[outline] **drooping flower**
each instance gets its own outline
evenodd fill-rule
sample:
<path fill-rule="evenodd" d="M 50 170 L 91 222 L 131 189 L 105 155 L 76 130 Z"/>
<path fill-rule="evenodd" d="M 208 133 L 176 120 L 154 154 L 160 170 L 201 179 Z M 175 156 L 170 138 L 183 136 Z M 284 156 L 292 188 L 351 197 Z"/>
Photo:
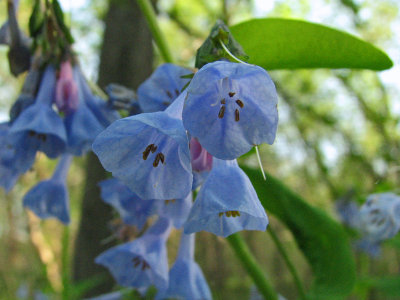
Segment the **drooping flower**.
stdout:
<path fill-rule="evenodd" d="M 156 112 L 165 110 L 180 94 L 182 89 L 189 80 L 180 76 L 191 74 L 190 70 L 170 63 L 166 63 L 158 67 L 149 78 L 140 85 L 137 92 L 138 96 L 139 104 L 143 112 Z"/>
<path fill-rule="evenodd" d="M 113 173 L 114 177 L 118 178 L 142 199 L 161 199 L 159 200 L 185 198 L 191 190 L 192 184 L 192 176 L 188 143 L 186 132 L 179 117 L 182 107 L 185 94 L 184 92 L 165 112 L 145 113 L 117 120 L 112 124 L 97 137 L 93 145 L 93 150 L 99 158 L 105 169 Z"/>
<path fill-rule="evenodd" d="M 81 86 L 78 85 L 79 81 L 79 77 L 83 75 L 76 70 L 73 75 L 71 64 L 66 62 L 61 66 L 60 77 L 57 83 L 61 83 L 58 87 L 60 91 L 57 95 L 59 100 L 59 104 L 65 113 L 65 117 L 64 122 L 67 133 L 68 139 L 67 151 L 78 156 L 83 154 L 90 150 L 95 137 L 106 127 L 98 119 L 94 113 L 90 110 L 87 104 L 88 100 L 86 98 Z"/>
<path fill-rule="evenodd" d="M 112 248 L 99 255 L 96 259 L 96 263 L 100 264 L 108 268 L 120 286 L 139 288 L 146 288 L 154 284 L 158 290 L 165 290 L 168 286 L 168 262 L 166 245 L 166 241 L 169 235 L 171 228 L 170 222 L 166 219 L 160 218 L 153 226 L 148 229 L 144 235 L 132 241 Z"/>
<path fill-rule="evenodd" d="M 65 224 L 68 224 L 70 220 L 69 213 L 69 205 L 68 190 L 66 184 L 67 173 L 72 160 L 72 156 L 68 154 L 64 154 L 61 158 L 52 177 L 48 180 L 41 181 L 29 191 L 24 197 L 23 202 L 24 206 L 28 208 L 32 211 L 39 217 L 43 219 L 53 217 L 58 219 Z"/>
<path fill-rule="evenodd" d="M 275 137 L 278 122 L 277 101 L 277 95 L 274 84 L 265 70 L 258 66 L 221 61 L 217 61 L 204 66 L 196 73 L 187 89 L 187 97 L 183 111 L 183 124 L 193 138 L 197 138 L 200 143 L 211 155 L 220 159 L 231 160 L 247 152 L 254 146 L 263 143 L 273 144 Z"/>
<path fill-rule="evenodd" d="M 210 290 L 199 265 L 195 262 L 194 258 L 195 234 L 185 235 L 187 234 L 182 233 L 181 241 L 177 258 L 169 273 L 169 285 L 167 290 L 161 291 L 157 294 L 156 299 L 180 299 L 184 300 L 188 299 L 197 300 L 203 300 L 212 299 Z"/>
<path fill-rule="evenodd" d="M 235 160 L 229 161 L 221 160 L 214 158 L 213 163 L 213 167 L 201 188 L 193 205 L 187 221 L 184 226 L 184 232 L 187 234 L 204 230 L 225 237 L 238 231 L 243 230 L 266 230 L 268 223 L 268 218 L 247 175 L 241 170 Z"/>
<path fill-rule="evenodd" d="M 43 74 L 38 93 L 34 104 L 25 109 L 12 124 L 10 132 L 14 134 L 18 133 L 25 134 L 28 140 L 26 141 L 29 146 L 45 153 L 49 158 L 55 158 L 65 151 L 67 138 L 63 122 L 56 112 L 51 108 L 54 100 L 56 79 L 54 67 L 50 65 L 46 69 Z"/>

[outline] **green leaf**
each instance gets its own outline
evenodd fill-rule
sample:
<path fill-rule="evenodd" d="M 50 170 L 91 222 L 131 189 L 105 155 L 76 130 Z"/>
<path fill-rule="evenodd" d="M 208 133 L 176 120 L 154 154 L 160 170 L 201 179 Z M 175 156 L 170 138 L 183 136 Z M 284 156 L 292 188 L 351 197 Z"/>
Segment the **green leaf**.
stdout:
<path fill-rule="evenodd" d="M 260 66 L 268 70 L 277 69 L 322 68 L 348 68 L 361 69 L 382 70 L 390 68 L 393 64 L 388 55 L 371 44 L 347 33 L 321 25 L 304 21 L 287 19 L 271 18 L 265 19 L 255 19 L 241 23 L 231 27 L 231 31 L 235 38 L 242 46 L 244 50 L 250 57 L 249 62 Z"/>
<path fill-rule="evenodd" d="M 375 278 L 371 277 L 362 279 L 360 280 L 360 284 L 377 290 L 388 297 L 399 299 L 400 295 L 400 276 L 387 276 L 385 277 Z"/>
<path fill-rule="evenodd" d="M 55 16 L 57 20 L 57 22 L 60 27 L 60 28 L 65 35 L 65 37 L 70 44 L 74 44 L 74 40 L 71 34 L 69 29 L 65 23 L 64 20 L 64 15 L 58 0 L 53 0 L 52 3 L 54 11 Z"/>
<path fill-rule="evenodd" d="M 243 170 L 247 173 L 255 188 L 262 204 L 267 211 L 281 220 L 288 228 L 292 233 L 299 247 L 311 265 L 315 279 L 308 296 L 309 299 L 341 299 L 350 293 L 355 283 L 355 265 L 348 238 L 341 225 L 335 221 L 322 211 L 316 208 L 311 206 L 279 181 L 268 174 L 266 182 L 264 181 L 259 170 L 255 170 L 245 166 L 241 166 Z"/>

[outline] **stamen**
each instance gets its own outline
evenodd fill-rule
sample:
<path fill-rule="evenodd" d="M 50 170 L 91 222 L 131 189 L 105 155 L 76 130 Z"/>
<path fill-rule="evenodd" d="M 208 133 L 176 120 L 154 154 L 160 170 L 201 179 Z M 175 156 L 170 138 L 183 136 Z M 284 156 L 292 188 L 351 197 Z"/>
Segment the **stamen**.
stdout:
<path fill-rule="evenodd" d="M 169 200 L 165 200 L 165 205 L 167 205 L 171 203 L 175 203 L 176 201 L 176 199 L 173 199 Z"/>
<path fill-rule="evenodd" d="M 222 212 L 221 212 L 217 215 L 220 217 L 222 217 L 224 213 Z"/>
<path fill-rule="evenodd" d="M 28 136 L 33 136 L 37 133 L 33 132 L 35 131 L 29 130 L 28 134 L 30 135 Z"/>
<path fill-rule="evenodd" d="M 163 102 L 161 103 L 166 106 L 170 105 L 170 102 L 165 101 Z"/>
<path fill-rule="evenodd" d="M 231 217 L 231 211 L 226 211 L 225 214 L 227 217 Z"/>
<path fill-rule="evenodd" d="M 171 92 L 167 90 L 166 93 L 168 97 L 172 99 L 173 97 L 171 93 L 169 93 Z"/>
<path fill-rule="evenodd" d="M 149 264 L 145 261 L 143 261 L 142 264 L 142 271 L 144 271 L 149 268 L 150 268 Z"/>
<path fill-rule="evenodd" d="M 178 89 L 175 89 L 175 93 L 178 97 L 180 93 Z"/>
<path fill-rule="evenodd" d="M 237 123 L 240 119 L 240 114 L 238 109 L 236 109 L 235 112 L 235 120 Z"/>
<path fill-rule="evenodd" d="M 222 104 L 226 104 L 226 101 L 224 97 L 220 102 Z"/>
<path fill-rule="evenodd" d="M 241 108 L 245 107 L 244 106 L 243 102 L 239 99 L 236 100 L 237 105 Z"/>
<path fill-rule="evenodd" d="M 38 134 L 37 137 L 38 139 L 43 141 L 44 143 L 46 141 L 47 137 L 45 134 Z"/>
<path fill-rule="evenodd" d="M 157 154 L 153 163 L 153 167 L 157 167 L 159 163 L 160 159 L 160 158 L 159 154 Z"/>
<path fill-rule="evenodd" d="M 218 116 L 219 118 L 223 118 L 224 117 L 225 107 L 226 106 L 222 106 L 219 111 Z"/>
<path fill-rule="evenodd" d="M 228 93 L 230 97 L 232 97 L 237 93 L 233 92 L 230 92 Z"/>
<path fill-rule="evenodd" d="M 153 153 L 157 150 L 157 146 L 153 144 L 149 145 L 151 146 L 151 152 Z"/>
<path fill-rule="evenodd" d="M 259 166 L 261 170 L 263 177 L 264 180 L 266 180 L 265 172 L 264 171 L 261 160 L 257 144 L 255 147 L 256 151 L 256 154 Z"/>
<path fill-rule="evenodd" d="M 148 145 L 143 153 L 143 160 L 146 160 L 148 157 L 152 148 L 154 145 L 155 144 L 151 144 L 149 145 Z"/>
<path fill-rule="evenodd" d="M 158 154 L 160 158 L 161 163 L 164 164 L 165 158 L 164 154 L 160 152 L 159 154 L 158 152 Z"/>

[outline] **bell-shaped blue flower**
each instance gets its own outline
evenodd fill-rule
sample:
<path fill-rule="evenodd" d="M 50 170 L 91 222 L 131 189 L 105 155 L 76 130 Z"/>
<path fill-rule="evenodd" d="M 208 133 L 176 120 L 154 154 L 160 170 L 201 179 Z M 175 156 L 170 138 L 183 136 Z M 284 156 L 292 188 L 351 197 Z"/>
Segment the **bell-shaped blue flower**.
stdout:
<path fill-rule="evenodd" d="M 24 197 L 23 202 L 24 206 L 28 208 L 32 211 L 39 217 L 43 219 L 53 217 L 58 219 L 65 224 L 68 224 L 70 220 L 69 213 L 69 205 L 68 190 L 66 184 L 67 173 L 72 160 L 72 156 L 68 154 L 64 154 L 60 159 L 53 175 L 49 180 L 41 181 L 29 191 Z"/>
<path fill-rule="evenodd" d="M 180 77 L 192 73 L 190 70 L 170 63 L 166 63 L 158 67 L 150 77 L 140 85 L 137 92 L 138 96 L 139 104 L 143 112 L 149 112 L 164 111 L 180 94 L 182 89 L 189 80 L 185 78 Z"/>
<path fill-rule="evenodd" d="M 133 192 L 124 184 L 119 180 L 115 178 L 100 181 L 99 185 L 101 189 L 101 196 L 104 201 L 105 202 L 113 206 L 118 212 L 124 223 L 138 227 L 138 229 L 142 229 L 148 218 L 152 215 L 156 214 L 159 200 L 143 200 Z"/>
<path fill-rule="evenodd" d="M 373 194 L 368 197 L 366 202 L 361 207 L 359 213 L 359 220 L 357 226 L 363 235 L 365 239 L 378 242 L 388 239 L 396 235 L 400 228 L 400 198 L 398 195 L 391 193 L 381 193 L 379 194 Z"/>
<path fill-rule="evenodd" d="M 56 112 L 52 108 L 55 95 L 55 87 L 56 81 L 55 70 L 53 66 L 48 66 L 44 72 L 38 93 L 35 103 L 23 111 L 14 122 L 11 127 L 10 133 L 26 133 L 29 140 L 27 143 L 31 145 L 28 147 L 36 147 L 36 150 L 43 151 L 49 158 L 55 158 L 65 151 L 66 143 L 67 138 L 63 122 Z"/>
<path fill-rule="evenodd" d="M 201 145 L 214 157 L 227 160 L 234 159 L 247 152 L 254 146 L 263 143 L 273 144 L 278 124 L 277 95 L 274 84 L 266 71 L 258 66 L 221 61 L 217 61 L 204 66 L 196 73 L 187 89 L 187 97 L 183 111 L 183 123 L 193 138 L 197 138 Z"/>
<path fill-rule="evenodd" d="M 184 226 L 184 232 L 187 234 L 204 230 L 225 237 L 241 230 L 266 230 L 268 223 L 268 218 L 247 175 L 242 171 L 235 160 L 229 161 L 221 160 L 214 158 L 213 163 L 213 167 L 201 188 L 193 205 L 187 221 Z"/>
<path fill-rule="evenodd" d="M 95 261 L 109 269 L 118 284 L 125 287 L 144 288 L 154 285 L 160 290 L 165 290 L 168 285 L 168 262 L 166 245 L 166 241 L 169 235 L 171 229 L 170 222 L 166 219 L 159 219 L 144 235 L 132 241 L 112 248 L 104 252 L 97 257 Z"/>
<path fill-rule="evenodd" d="M 74 77 L 78 83 L 78 87 L 84 99 L 86 105 L 96 117 L 99 122 L 105 127 L 109 126 L 113 122 L 120 119 L 120 115 L 105 101 L 92 93 L 84 76 L 79 66 L 77 64 L 74 68 Z"/>
<path fill-rule="evenodd" d="M 192 184 L 192 177 L 187 134 L 179 117 L 183 105 L 184 93 L 164 112 L 145 113 L 117 120 L 101 133 L 97 137 L 93 145 L 93 150 L 99 158 L 105 169 L 113 173 L 114 177 L 118 178 L 140 197 L 145 200 L 150 199 L 161 199 L 159 200 L 185 198 L 191 190 Z"/>
<path fill-rule="evenodd" d="M 4 123 L 0 123 L 0 186 L 4 187 L 7 192 L 11 190 L 20 175 L 30 169 L 34 162 L 38 145 L 32 145 L 31 141 L 27 133 L 10 133 L 10 124 L 6 122 Z"/>
<path fill-rule="evenodd" d="M 194 260 L 194 254 L 195 234 L 187 235 L 183 233 L 182 234 L 179 251 L 177 258 L 169 273 L 169 285 L 167 291 L 161 291 L 157 294 L 156 299 L 166 299 L 197 300 L 205 300 L 212 299 L 211 293 L 205 278 L 198 264 Z"/>

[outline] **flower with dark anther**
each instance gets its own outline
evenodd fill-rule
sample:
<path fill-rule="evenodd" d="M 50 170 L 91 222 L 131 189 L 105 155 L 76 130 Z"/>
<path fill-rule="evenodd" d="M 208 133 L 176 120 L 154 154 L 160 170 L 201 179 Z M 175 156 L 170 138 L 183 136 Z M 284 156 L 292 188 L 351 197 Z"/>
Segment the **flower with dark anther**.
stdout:
<path fill-rule="evenodd" d="M 79 77 L 83 75 L 78 72 L 73 72 L 70 62 L 66 61 L 61 66 L 60 75 L 57 84 L 56 102 L 59 109 L 65 113 L 64 123 L 67 133 L 68 140 L 67 149 L 68 152 L 78 156 L 83 154 L 90 150 L 93 142 L 95 138 L 105 127 L 97 118 L 95 114 L 89 109 L 85 95 L 82 89 L 78 84 L 80 80 Z"/>
<path fill-rule="evenodd" d="M 182 88 L 190 81 L 186 78 L 181 77 L 192 73 L 190 70 L 170 63 L 166 63 L 158 67 L 149 78 L 140 85 L 137 92 L 138 96 L 139 104 L 143 112 L 150 112 L 163 111 L 180 95 Z"/>
<path fill-rule="evenodd" d="M 56 80 L 55 70 L 53 66 L 49 65 L 43 73 L 38 93 L 36 97 L 35 103 L 24 110 L 13 123 L 10 130 L 10 133 L 17 134 L 15 133 L 25 134 L 29 141 L 27 141 L 30 147 L 43 152 L 50 158 L 55 158 L 65 151 L 67 138 L 65 128 L 61 118 L 58 115 L 52 108 L 52 106 L 54 99 Z"/>
<path fill-rule="evenodd" d="M 167 219 L 161 218 L 152 226 L 148 229 L 144 235 L 132 241 L 112 248 L 104 252 L 97 257 L 95 261 L 109 269 L 116 281 L 122 286 L 140 288 L 146 288 L 153 285 L 159 290 L 165 290 L 168 285 L 168 262 L 166 245 L 166 241 L 169 235 L 171 228 L 171 224 Z"/>
<path fill-rule="evenodd" d="M 266 71 L 260 67 L 252 65 L 222 61 L 218 61 L 204 66 L 195 74 L 187 89 L 187 96 L 182 116 L 184 125 L 192 137 L 197 138 L 201 145 L 213 156 L 227 160 L 236 158 L 247 152 L 254 146 L 264 143 L 273 144 L 278 124 L 277 95 L 274 84 Z"/>
<path fill-rule="evenodd" d="M 143 199 L 157 199 L 161 200 L 185 198 L 191 190 L 192 184 L 192 176 L 187 134 L 178 115 L 181 114 L 185 93 L 182 93 L 174 103 L 164 112 L 144 113 L 115 121 L 108 128 L 98 135 L 93 145 L 93 150 L 97 155 L 105 169 L 112 172 L 115 177 L 121 180 L 134 192 Z"/>
<path fill-rule="evenodd" d="M 184 225 L 184 232 L 188 234 L 202 230 L 210 232 L 220 236 L 227 236 L 241 230 L 266 230 L 268 223 L 268 218 L 247 175 L 242 171 L 235 160 L 228 161 L 214 158 L 213 163 L 213 167 L 201 188 L 193 205 L 187 221 Z"/>
<path fill-rule="evenodd" d="M 187 234 L 182 233 L 178 255 L 176 260 L 169 272 L 169 285 L 167 290 L 161 291 L 157 294 L 156 299 L 180 299 L 203 300 L 212 299 L 211 293 L 205 278 L 199 266 L 194 259 L 195 234 L 185 235 Z"/>
<path fill-rule="evenodd" d="M 181 228 L 186 220 L 192 205 L 192 194 L 190 193 L 186 198 L 182 199 L 156 200 L 143 200 L 133 192 L 124 184 L 119 180 L 115 178 L 110 178 L 99 183 L 101 190 L 101 196 L 104 201 L 105 202 L 113 206 L 117 211 L 125 224 L 136 226 L 141 229 L 151 215 L 157 215 L 169 219 L 175 228 Z"/>
<path fill-rule="evenodd" d="M 69 214 L 69 205 L 68 190 L 66 184 L 66 180 L 70 164 L 72 160 L 72 156 L 68 154 L 64 154 L 60 159 L 53 175 L 49 180 L 41 181 L 29 191 L 24 197 L 23 202 L 24 206 L 28 208 L 32 211 L 39 217 L 43 219 L 52 217 L 56 218 L 65 224 L 69 223 L 70 219 Z"/>
<path fill-rule="evenodd" d="M 113 83 L 106 86 L 105 90 L 108 96 L 108 102 L 111 107 L 117 110 L 123 110 L 127 111 L 129 115 L 135 115 L 142 112 L 140 107 L 136 96 L 134 91 L 124 86 L 117 84 Z"/>

